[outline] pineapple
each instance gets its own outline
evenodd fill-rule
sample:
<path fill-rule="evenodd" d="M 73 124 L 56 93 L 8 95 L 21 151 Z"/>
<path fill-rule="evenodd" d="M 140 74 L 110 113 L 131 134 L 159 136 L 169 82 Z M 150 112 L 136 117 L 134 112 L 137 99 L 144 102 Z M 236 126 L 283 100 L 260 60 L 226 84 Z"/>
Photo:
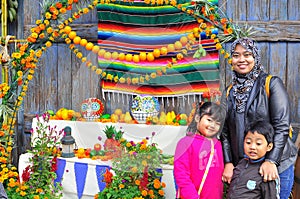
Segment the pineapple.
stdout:
<path fill-rule="evenodd" d="M 123 132 L 119 130 L 118 132 L 115 127 L 116 126 L 109 125 L 111 126 L 106 126 L 106 127 L 103 131 L 106 135 L 107 138 L 104 143 L 104 149 L 106 152 L 107 150 L 106 155 L 110 156 L 114 158 L 116 157 L 120 157 L 122 151 L 120 142 L 118 141 L 122 138 Z"/>

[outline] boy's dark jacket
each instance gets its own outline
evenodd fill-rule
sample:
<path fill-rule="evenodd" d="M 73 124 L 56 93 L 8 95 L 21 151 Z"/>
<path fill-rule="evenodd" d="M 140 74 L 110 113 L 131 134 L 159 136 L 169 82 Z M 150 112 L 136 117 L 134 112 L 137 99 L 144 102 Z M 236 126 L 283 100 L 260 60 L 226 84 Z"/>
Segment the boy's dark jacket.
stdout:
<path fill-rule="evenodd" d="M 258 118 L 263 118 L 271 123 L 275 131 L 274 142 L 274 147 L 270 153 L 265 158 L 272 161 L 277 165 L 279 165 L 279 174 L 295 162 L 296 158 L 297 149 L 293 142 L 289 138 L 289 129 L 290 123 L 289 106 L 288 95 L 281 79 L 275 76 L 272 77 L 270 84 L 270 97 L 267 96 L 265 88 L 265 79 L 268 74 L 261 72 L 254 84 L 248 100 L 244 114 L 244 126 L 252 122 Z M 227 111 L 225 122 L 221 135 L 221 140 L 223 145 L 224 155 L 224 163 L 232 162 L 235 166 L 243 157 L 243 147 L 242 149 L 244 136 L 242 135 L 237 135 L 235 112 L 233 93 L 231 88 L 228 98 L 226 96 L 226 89 L 223 93 L 222 101 L 221 103 Z M 230 148 L 232 148 L 232 151 L 236 151 L 236 153 L 232 155 Z M 231 135 L 234 139 L 229 138 Z M 237 151 L 241 153 L 238 155 Z M 231 134 L 227 133 L 227 132 L 231 132 Z"/>
<path fill-rule="evenodd" d="M 245 158 L 241 160 L 234 170 L 234 174 L 227 193 L 227 199 L 246 199 L 244 198 L 253 199 L 275 199 L 279 198 L 279 184 L 274 181 L 263 182 L 263 178 L 259 173 L 259 169 L 263 161 L 249 163 L 252 161 Z"/>

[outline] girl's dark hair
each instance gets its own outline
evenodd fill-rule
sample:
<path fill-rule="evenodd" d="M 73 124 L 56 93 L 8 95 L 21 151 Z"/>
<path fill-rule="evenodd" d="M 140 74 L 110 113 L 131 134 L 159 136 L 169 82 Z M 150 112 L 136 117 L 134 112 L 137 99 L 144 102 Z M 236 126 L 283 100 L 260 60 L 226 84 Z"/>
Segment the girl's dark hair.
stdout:
<path fill-rule="evenodd" d="M 220 130 L 222 129 L 225 118 L 225 113 L 221 106 L 219 104 L 212 102 L 201 102 L 201 103 L 196 105 L 196 110 L 193 119 L 187 129 L 188 134 L 189 133 L 193 133 L 197 132 L 197 123 L 195 120 L 196 115 L 198 115 L 200 116 L 200 120 L 204 115 L 208 115 L 209 116 L 213 119 L 221 123 Z"/>
<path fill-rule="evenodd" d="M 245 133 L 245 137 L 248 132 L 252 132 L 251 133 L 257 132 L 259 134 L 263 135 L 266 139 L 268 143 L 268 144 L 273 142 L 274 136 L 274 131 L 273 127 L 268 121 L 264 120 L 257 120 L 257 121 L 250 123 L 247 127 L 246 125 Z"/>

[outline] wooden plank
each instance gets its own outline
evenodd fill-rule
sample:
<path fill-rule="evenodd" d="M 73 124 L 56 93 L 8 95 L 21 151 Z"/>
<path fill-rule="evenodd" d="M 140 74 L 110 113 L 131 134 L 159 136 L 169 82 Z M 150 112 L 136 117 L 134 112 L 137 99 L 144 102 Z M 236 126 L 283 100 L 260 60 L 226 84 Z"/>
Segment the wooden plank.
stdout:
<path fill-rule="evenodd" d="M 261 21 L 236 21 L 237 24 L 241 26 L 245 26 L 246 24 L 253 27 L 254 31 L 259 31 L 252 36 L 258 41 L 300 41 L 300 21 L 269 21 L 265 22 Z"/>
<path fill-rule="evenodd" d="M 287 77 L 286 81 L 287 89 L 291 103 L 291 107 L 290 107 L 292 122 L 300 122 L 300 96 L 299 98 L 300 90 L 300 84 L 299 80 L 300 68 L 300 56 L 299 51 L 300 47 L 300 43 L 293 43 L 291 42 L 287 44 L 287 52 L 288 50 L 287 59 Z"/>
<path fill-rule="evenodd" d="M 269 51 L 270 53 L 269 57 L 270 61 L 270 73 L 274 75 L 279 76 L 286 85 L 286 73 L 287 65 L 286 67 L 287 59 L 287 44 L 284 42 L 276 42 L 274 43 L 270 43 L 270 47 Z"/>
<path fill-rule="evenodd" d="M 269 19 L 269 2 L 267 2 L 264 0 L 257 0 L 253 1 L 245 1 L 247 6 L 243 9 L 242 8 L 241 12 L 245 12 L 245 8 L 246 8 L 247 16 L 247 21 L 268 21 Z"/>
<path fill-rule="evenodd" d="M 269 15 L 270 20 L 287 20 L 287 1 L 273 1 L 271 2 L 270 3 L 270 17 Z"/>
<path fill-rule="evenodd" d="M 57 98 L 58 100 L 57 105 L 57 109 L 59 109 L 63 107 L 68 109 L 72 109 L 72 83 L 73 79 L 72 74 L 72 68 L 73 62 L 72 64 L 71 56 L 72 52 L 70 50 L 67 45 L 59 45 L 58 52 L 58 56 L 57 65 L 56 65 L 58 73 L 56 77 L 53 78 L 57 78 Z"/>
<path fill-rule="evenodd" d="M 234 0 L 230 0 L 232 1 L 227 1 L 226 6 L 226 12 L 228 17 L 234 20 L 246 20 L 246 11 L 245 13 L 246 7 L 246 1 Z"/>
<path fill-rule="evenodd" d="M 99 79 L 100 79 L 98 75 L 93 71 L 86 67 L 86 64 L 81 62 L 76 56 L 72 55 L 72 61 L 73 65 L 72 70 L 72 85 L 70 85 L 73 92 L 72 93 L 72 106 L 74 110 L 79 111 L 80 111 L 80 106 L 83 100 L 91 97 L 95 97 L 99 98 L 100 93 L 99 90 L 100 86 Z M 97 66 L 97 57 L 94 53 L 89 54 L 82 48 L 80 48 L 80 52 L 81 50 L 85 56 L 86 55 L 88 59 L 92 61 L 93 64 Z"/>
<path fill-rule="evenodd" d="M 290 0 L 288 1 L 287 2 L 287 15 L 289 20 L 300 20 L 300 1 L 298 0 Z"/>
<path fill-rule="evenodd" d="M 42 113 L 49 109 L 55 110 L 55 107 L 57 103 L 57 91 L 58 93 L 57 86 L 58 86 L 57 79 L 57 73 L 58 75 L 57 66 L 57 61 L 58 57 L 57 53 L 58 49 L 57 44 L 53 44 L 53 46 L 47 49 L 47 50 L 44 55 L 40 61 L 39 72 L 39 79 L 40 81 L 38 87 L 39 85 L 40 94 L 39 113 Z"/>

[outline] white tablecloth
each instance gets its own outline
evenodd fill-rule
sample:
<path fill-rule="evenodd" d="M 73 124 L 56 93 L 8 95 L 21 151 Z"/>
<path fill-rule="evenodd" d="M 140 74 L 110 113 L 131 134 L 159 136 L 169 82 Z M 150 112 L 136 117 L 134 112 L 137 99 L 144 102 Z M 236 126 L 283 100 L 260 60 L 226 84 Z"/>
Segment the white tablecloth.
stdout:
<path fill-rule="evenodd" d="M 52 127 L 56 126 L 56 129 L 59 130 L 63 129 L 67 126 L 71 127 L 72 131 L 72 136 L 75 138 L 78 148 L 93 148 L 94 144 L 99 143 L 104 144 L 106 137 L 103 131 L 107 125 L 114 125 L 117 130 L 121 128 L 124 132 L 123 137 L 129 141 L 133 141 L 138 142 L 147 137 L 151 138 L 153 132 L 155 132 L 152 142 L 158 144 L 158 146 L 163 152 L 165 154 L 173 155 L 175 152 L 176 145 L 179 139 L 183 137 L 185 133 L 187 126 L 156 125 L 135 124 L 117 123 L 111 123 L 89 122 L 76 121 L 54 120 L 50 120 L 49 125 Z M 35 129 L 37 120 L 38 119 L 34 118 L 32 124 L 33 129 Z M 97 138 L 101 135 L 102 139 L 100 142 Z M 34 139 L 35 135 L 33 132 L 32 139 Z"/>
<path fill-rule="evenodd" d="M 58 177 L 58 181 L 62 183 L 63 191 L 63 199 L 78 199 L 76 198 L 85 199 L 93 199 L 95 194 L 96 194 L 104 188 L 103 182 L 99 187 L 99 180 L 105 171 L 106 167 L 111 165 L 110 161 L 93 160 L 87 158 L 79 159 L 75 157 L 73 158 L 63 158 L 59 157 L 58 160 L 58 168 L 57 173 Z M 165 193 L 166 199 L 171 199 L 175 198 L 175 188 L 173 176 L 173 166 L 169 165 L 162 165 L 162 170 L 163 174 L 162 181 L 166 183 Z M 28 161 L 31 154 L 26 153 L 21 155 L 19 161 L 19 165 L 20 177 L 23 171 L 29 163 Z"/>
<path fill-rule="evenodd" d="M 153 143 L 157 143 L 159 148 L 164 152 L 162 153 L 173 155 L 175 151 L 176 145 L 179 139 L 185 136 L 186 126 L 153 125 L 137 124 L 113 123 L 87 122 L 58 120 L 50 120 L 49 125 L 56 128 L 58 131 L 68 126 L 72 128 L 72 135 L 75 139 L 78 148 L 93 148 L 95 143 L 101 143 L 103 146 L 106 137 L 103 131 L 107 125 L 114 125 L 118 131 L 118 129 L 122 129 L 124 133 L 123 137 L 128 140 L 138 142 L 147 137 L 151 138 L 154 131 L 155 135 L 152 140 Z M 99 187 L 97 181 L 96 167 L 106 165 L 110 165 L 110 161 L 106 161 L 87 159 L 80 159 L 76 158 L 60 158 L 61 162 L 66 162 L 63 170 L 62 181 L 64 199 L 72 199 L 78 198 L 78 195 L 82 195 L 81 199 L 93 199 L 94 195 L 99 191 Z M 175 198 L 175 190 L 173 174 L 173 167 L 170 165 L 163 165 L 163 174 L 162 181 L 166 183 L 165 193 L 167 199 Z M 77 168 L 86 168 L 86 176 L 84 177 L 85 181 L 79 185 L 76 183 L 75 164 Z M 19 169 L 20 175 L 28 164 L 28 154 L 24 154 L 20 156 L 19 165 Z M 37 119 L 34 117 L 32 124 L 32 128 L 35 129 L 37 124 Z M 103 137 L 101 141 L 97 140 L 99 136 Z M 32 141 L 35 137 L 34 133 L 32 135 Z M 61 164 L 58 168 L 61 169 Z"/>

